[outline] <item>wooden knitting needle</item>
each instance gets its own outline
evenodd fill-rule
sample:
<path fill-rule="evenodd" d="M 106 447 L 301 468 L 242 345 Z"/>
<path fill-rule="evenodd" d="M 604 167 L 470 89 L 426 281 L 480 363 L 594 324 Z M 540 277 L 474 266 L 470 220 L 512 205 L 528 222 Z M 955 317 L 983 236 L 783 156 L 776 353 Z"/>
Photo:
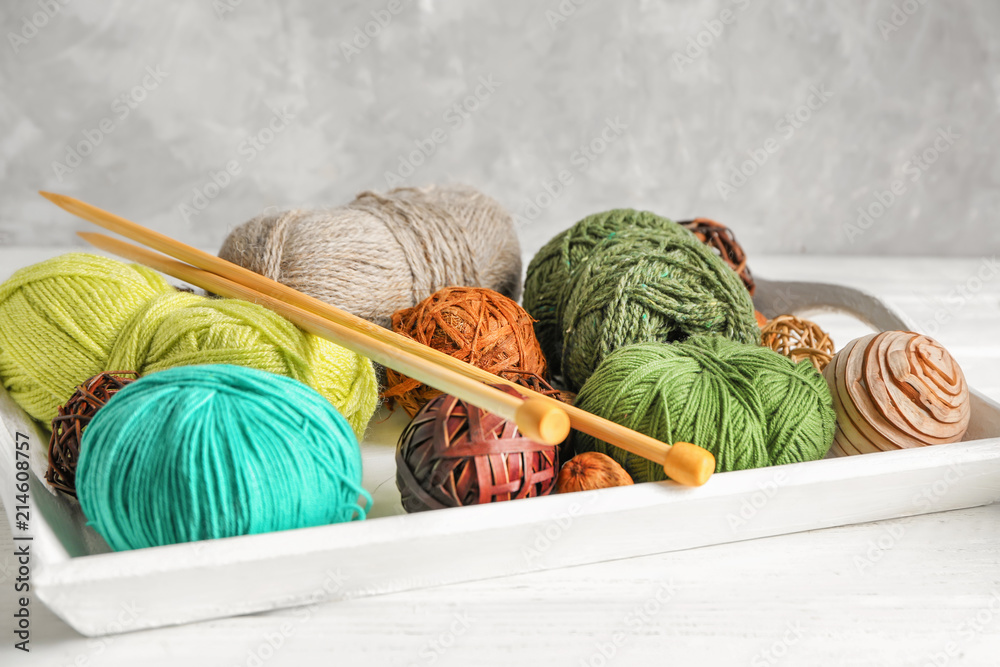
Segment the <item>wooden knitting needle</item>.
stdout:
<path fill-rule="evenodd" d="M 261 304 L 277 312 L 306 331 L 328 338 L 392 368 L 433 386 L 441 381 L 440 375 L 430 380 L 421 379 L 412 369 L 402 365 L 414 361 L 406 351 L 392 348 L 386 354 L 386 346 L 375 345 L 361 334 L 307 311 L 218 275 L 169 258 L 157 253 L 102 234 L 78 232 L 79 236 L 94 246 L 228 298 L 237 298 Z M 570 412 L 593 422 L 592 434 L 603 439 L 601 433 L 607 433 L 608 441 L 619 438 L 619 430 L 631 434 L 635 441 L 629 441 L 629 450 L 650 459 L 664 461 L 664 469 L 675 481 L 695 486 L 703 484 L 714 471 L 714 458 L 710 452 L 689 443 L 678 443 L 670 447 L 656 440 L 576 408 L 529 390 L 534 396 L 523 401 L 478 382 L 470 377 L 458 376 L 462 379 L 502 394 L 522 407 L 534 405 L 527 414 L 518 416 L 533 419 L 538 415 L 538 430 L 549 428 L 562 436 L 554 444 L 565 438 L 570 420 L 565 429 L 557 431 L 546 418 L 549 409 L 564 409 L 563 416 Z M 484 382 L 494 382 L 498 377 L 486 372 Z M 441 390 L 463 398 L 457 392 L 438 386 Z M 474 404 L 476 399 L 462 399 Z M 503 413 L 483 407 L 502 416 Z M 520 385 L 508 383 L 520 390 Z"/>
<path fill-rule="evenodd" d="M 569 419 L 563 410 L 536 399 L 521 399 L 462 375 L 441 372 L 437 366 L 414 352 L 382 345 L 364 334 L 215 274 L 169 258 L 158 253 L 100 234 L 78 232 L 79 236 L 94 246 L 149 267 L 225 297 L 241 299 L 263 305 L 284 317 L 305 331 L 327 339 L 373 360 L 509 420 L 513 420 L 528 438 L 552 445 L 560 444 L 569 434 Z"/>
<path fill-rule="evenodd" d="M 444 369 L 436 369 L 437 375 L 429 381 L 379 358 L 383 355 L 367 355 L 382 363 L 429 385 L 452 393 L 436 380 L 441 374 L 449 371 L 479 382 L 507 384 L 533 402 L 541 401 L 553 410 L 558 409 L 568 415 L 571 425 L 578 430 L 662 465 L 668 477 L 680 483 L 693 486 L 704 484 L 714 471 L 715 461 L 711 453 L 690 443 L 678 443 L 672 446 L 572 406 L 566 405 L 369 322 L 244 268 L 176 241 L 168 237 L 73 198 L 42 192 L 45 197 L 71 213 L 204 270 L 209 276 L 199 275 L 199 279 L 223 278 L 247 293 L 245 297 L 235 293 L 225 294 L 220 289 L 198 285 L 217 293 L 264 303 L 262 297 L 270 297 L 274 301 L 318 316 L 328 324 L 334 323 L 374 339 L 384 346 L 410 351 Z M 87 240 L 113 253 L 132 252 L 133 246 L 99 235 L 87 235 Z M 114 250 L 107 245 L 107 240 L 123 245 Z M 165 266 L 163 272 L 173 275 Z"/>

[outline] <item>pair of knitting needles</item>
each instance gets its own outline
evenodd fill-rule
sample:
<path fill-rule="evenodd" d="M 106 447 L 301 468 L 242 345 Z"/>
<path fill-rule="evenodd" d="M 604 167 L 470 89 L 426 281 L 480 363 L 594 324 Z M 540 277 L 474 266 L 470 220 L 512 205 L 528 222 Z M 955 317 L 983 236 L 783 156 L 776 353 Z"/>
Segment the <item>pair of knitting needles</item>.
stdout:
<path fill-rule="evenodd" d="M 689 443 L 677 443 L 672 446 L 509 381 L 360 318 L 282 284 L 74 198 L 46 192 L 39 193 L 71 214 L 146 246 L 141 247 L 102 234 L 79 231 L 78 235 L 95 247 L 146 266 L 221 296 L 252 301 L 275 311 L 304 330 L 327 339 L 426 384 L 516 423 L 525 437 L 548 444 L 560 444 L 568 434 L 570 427 L 662 465 L 667 476 L 683 485 L 700 486 L 714 473 L 715 459 L 709 451 Z M 488 385 L 500 383 L 511 386 L 521 394 L 521 399 Z"/>

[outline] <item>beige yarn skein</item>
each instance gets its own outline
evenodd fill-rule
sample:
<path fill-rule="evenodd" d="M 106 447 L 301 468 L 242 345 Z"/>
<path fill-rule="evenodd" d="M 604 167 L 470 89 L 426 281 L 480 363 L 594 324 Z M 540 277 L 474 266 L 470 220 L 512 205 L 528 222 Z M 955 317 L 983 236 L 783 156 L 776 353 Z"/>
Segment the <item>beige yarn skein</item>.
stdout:
<path fill-rule="evenodd" d="M 219 256 L 387 328 L 393 312 L 410 307 L 445 286 L 487 287 L 516 300 L 521 292 L 521 251 L 511 216 L 497 201 L 469 186 L 453 185 L 422 188 L 397 188 L 385 194 L 362 192 L 347 206 L 329 210 L 295 210 L 259 216 L 233 230 L 223 244 Z"/>

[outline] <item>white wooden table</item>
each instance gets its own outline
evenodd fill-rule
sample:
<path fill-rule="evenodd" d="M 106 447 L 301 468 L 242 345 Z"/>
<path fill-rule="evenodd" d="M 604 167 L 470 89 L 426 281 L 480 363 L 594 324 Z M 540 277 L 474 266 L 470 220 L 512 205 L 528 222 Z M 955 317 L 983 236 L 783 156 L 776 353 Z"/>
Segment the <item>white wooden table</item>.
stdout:
<path fill-rule="evenodd" d="M 32 613 L 31 654 L 12 651 L 11 616 L 15 604 L 13 543 L 6 522 L 0 522 L 0 665 L 171 665 L 270 666 L 315 664 L 376 665 L 686 665 L 1000 665 L 1000 504 L 986 507 L 745 542 L 641 558 L 402 593 L 96 639 L 82 638 L 36 601 Z M 993 257 L 963 260 L 795 257 L 752 257 L 755 273 L 770 278 L 837 282 L 868 289 L 900 309 L 949 348 L 962 365 L 971 385 L 1000 400 L 1000 270 Z M 53 249 L 0 249 L 0 276 L 56 253 Z M 816 321 L 853 336 L 852 324 L 832 315 Z M 848 341 L 835 335 L 838 346 Z"/>

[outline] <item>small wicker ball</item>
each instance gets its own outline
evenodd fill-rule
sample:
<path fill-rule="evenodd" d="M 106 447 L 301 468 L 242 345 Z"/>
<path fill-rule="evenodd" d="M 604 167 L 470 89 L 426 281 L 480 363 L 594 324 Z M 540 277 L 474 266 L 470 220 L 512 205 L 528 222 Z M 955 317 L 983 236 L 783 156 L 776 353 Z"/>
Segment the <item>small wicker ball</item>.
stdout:
<path fill-rule="evenodd" d="M 838 352 L 823 373 L 830 388 L 837 417 L 837 426 L 832 451 L 839 456 L 902 449 L 961 441 L 968 427 L 971 409 L 968 389 L 963 372 L 952 356 L 939 344 L 928 337 L 910 332 L 890 331 L 855 339 Z"/>
<path fill-rule="evenodd" d="M 76 498 L 76 470 L 79 458 L 80 444 L 84 430 L 94 416 L 110 399 L 117 392 L 139 378 L 135 371 L 113 371 L 93 376 L 79 386 L 66 403 L 58 408 L 58 413 L 51 423 L 52 430 L 48 451 L 49 466 L 45 476 L 47 481 L 52 487 Z"/>
<path fill-rule="evenodd" d="M 554 490 L 559 462 L 559 447 L 535 442 L 521 435 L 515 423 L 479 409 L 447 394 L 440 394 L 422 407 L 400 436 L 396 454 L 397 473 L 396 480 L 404 509 L 409 512 L 464 506 L 547 495 Z M 505 385 L 494 386 L 513 395 L 519 395 L 516 390 Z"/>
<path fill-rule="evenodd" d="M 821 373 L 830 361 L 835 351 L 834 343 L 827 333 L 813 322 L 790 315 L 780 315 L 768 321 L 761 329 L 761 344 L 797 362 L 808 359 Z"/>
<path fill-rule="evenodd" d="M 421 343 L 509 380 L 516 381 L 519 373 L 526 372 L 547 378 L 547 364 L 534 333 L 532 317 L 513 300 L 490 289 L 471 287 L 447 287 L 436 292 L 413 307 L 397 311 L 392 317 L 392 330 Z M 386 369 L 387 388 L 384 397 L 398 404 L 412 417 L 425 403 L 442 392 L 390 369 Z"/>
<path fill-rule="evenodd" d="M 567 493 L 630 485 L 634 484 L 632 479 L 621 465 L 603 453 L 591 451 L 582 453 L 574 457 L 565 463 L 560 470 L 557 480 L 557 493 Z"/>
<path fill-rule="evenodd" d="M 736 240 L 732 230 L 725 225 L 706 218 L 697 218 L 693 220 L 683 221 L 678 223 L 693 233 L 699 240 L 713 248 L 720 257 L 738 274 L 752 296 L 755 292 L 755 283 L 749 268 L 744 250 Z"/>

